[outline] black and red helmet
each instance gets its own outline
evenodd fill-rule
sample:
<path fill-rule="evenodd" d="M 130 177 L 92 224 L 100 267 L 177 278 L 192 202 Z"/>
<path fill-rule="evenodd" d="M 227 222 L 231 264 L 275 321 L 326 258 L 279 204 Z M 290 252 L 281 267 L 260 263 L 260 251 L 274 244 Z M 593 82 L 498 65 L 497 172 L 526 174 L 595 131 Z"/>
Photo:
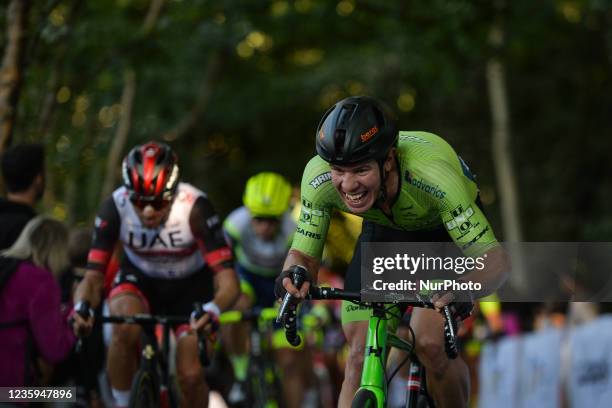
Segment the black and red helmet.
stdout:
<path fill-rule="evenodd" d="M 330 164 L 349 165 L 374 159 L 378 161 L 384 160 L 390 149 L 396 145 L 398 138 L 398 132 L 395 117 L 391 110 L 381 102 L 371 97 L 363 96 L 356 96 L 343 99 L 338 102 L 325 113 L 318 126 L 316 137 L 316 148 L 318 155 Z"/>
<path fill-rule="evenodd" d="M 176 193 L 179 181 L 179 172 L 176 155 L 168 145 L 158 142 L 149 142 L 132 148 L 123 161 L 122 170 L 123 183 L 129 192 L 130 200 L 141 202 L 150 202 L 171 201 Z"/>

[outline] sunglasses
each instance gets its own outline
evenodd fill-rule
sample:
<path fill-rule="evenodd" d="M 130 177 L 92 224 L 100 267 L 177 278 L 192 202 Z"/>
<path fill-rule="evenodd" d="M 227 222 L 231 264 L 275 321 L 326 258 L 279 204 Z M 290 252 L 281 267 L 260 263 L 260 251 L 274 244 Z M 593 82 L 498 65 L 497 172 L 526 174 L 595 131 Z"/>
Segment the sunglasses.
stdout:
<path fill-rule="evenodd" d="M 172 203 L 171 199 L 156 198 L 152 200 L 136 196 L 132 196 L 134 197 L 130 197 L 130 200 L 133 205 L 143 211 L 149 204 L 156 212 L 162 210 L 168 207 Z"/>

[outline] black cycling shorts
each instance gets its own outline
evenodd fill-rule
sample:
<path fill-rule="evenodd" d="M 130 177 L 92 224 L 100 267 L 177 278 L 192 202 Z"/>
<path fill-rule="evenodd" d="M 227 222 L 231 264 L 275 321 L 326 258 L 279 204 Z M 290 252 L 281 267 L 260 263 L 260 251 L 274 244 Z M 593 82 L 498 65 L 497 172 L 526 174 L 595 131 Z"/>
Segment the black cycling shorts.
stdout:
<path fill-rule="evenodd" d="M 364 220 L 361 233 L 356 243 L 352 259 L 347 271 L 344 287 L 346 291 L 357 292 L 361 291 L 361 243 L 370 242 L 452 242 L 452 239 L 442 224 L 439 228 L 432 230 L 423 230 L 411 231 L 399 230 Z M 478 196 L 475 201 L 476 205 L 484 212 L 480 199 Z M 457 255 L 461 254 L 459 248 L 457 248 Z"/>
<path fill-rule="evenodd" d="M 182 316 L 189 316 L 193 310 L 193 303 L 198 302 L 204 303 L 212 300 L 214 296 L 213 275 L 212 271 L 206 266 L 188 277 L 176 279 L 168 279 L 152 278 L 146 275 L 130 263 L 124 261 L 120 270 L 115 278 L 109 298 L 125 292 L 129 292 L 141 297 L 147 306 L 151 314 Z"/>

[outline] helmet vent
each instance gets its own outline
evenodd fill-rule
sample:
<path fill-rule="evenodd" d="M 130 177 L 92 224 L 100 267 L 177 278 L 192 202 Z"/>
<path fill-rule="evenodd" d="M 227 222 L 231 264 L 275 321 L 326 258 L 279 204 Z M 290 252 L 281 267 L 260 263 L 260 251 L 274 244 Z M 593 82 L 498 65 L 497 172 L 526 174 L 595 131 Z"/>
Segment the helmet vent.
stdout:
<path fill-rule="evenodd" d="M 349 122 L 356 107 L 356 105 L 354 104 L 348 104 L 343 106 L 338 118 L 337 123 L 337 127 L 340 128 L 346 128 Z"/>
<path fill-rule="evenodd" d="M 336 159 L 342 159 L 344 152 L 344 147 L 346 135 L 346 131 L 343 129 L 337 129 L 334 135 L 334 148 L 336 155 Z"/>
<path fill-rule="evenodd" d="M 378 109 L 373 109 L 374 115 L 375 115 L 376 123 L 380 125 L 379 126 L 385 123 L 385 119 L 383 113 Z"/>

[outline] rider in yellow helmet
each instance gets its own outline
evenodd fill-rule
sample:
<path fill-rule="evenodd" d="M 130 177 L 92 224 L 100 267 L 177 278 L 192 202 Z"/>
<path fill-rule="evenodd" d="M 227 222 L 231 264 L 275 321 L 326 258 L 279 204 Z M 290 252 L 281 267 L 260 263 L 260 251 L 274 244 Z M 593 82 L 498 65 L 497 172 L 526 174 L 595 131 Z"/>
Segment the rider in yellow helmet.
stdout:
<path fill-rule="evenodd" d="M 235 308 L 239 310 L 247 310 L 252 307 L 275 307 L 274 281 L 280 272 L 292 240 L 296 225 L 289 210 L 292 188 L 289 182 L 279 174 L 271 172 L 262 172 L 248 179 L 243 196 L 243 206 L 233 211 L 224 222 L 224 229 L 236 258 L 236 269 L 240 275 L 242 294 Z M 274 346 L 280 348 L 276 350 L 277 361 L 283 374 L 283 387 L 288 406 L 299 406 L 305 386 L 305 376 L 298 368 L 304 355 L 289 347 L 288 343 L 279 346 L 275 336 Z M 244 393 L 242 384 L 246 378 L 248 325 L 230 325 L 225 330 L 226 347 L 238 382 L 233 386 L 229 396 L 230 403 L 240 403 Z"/>

